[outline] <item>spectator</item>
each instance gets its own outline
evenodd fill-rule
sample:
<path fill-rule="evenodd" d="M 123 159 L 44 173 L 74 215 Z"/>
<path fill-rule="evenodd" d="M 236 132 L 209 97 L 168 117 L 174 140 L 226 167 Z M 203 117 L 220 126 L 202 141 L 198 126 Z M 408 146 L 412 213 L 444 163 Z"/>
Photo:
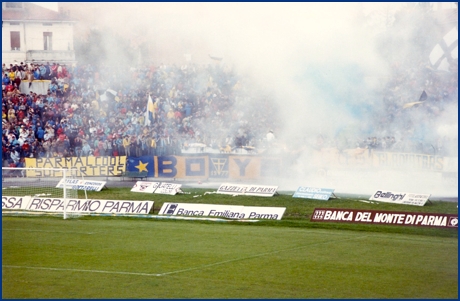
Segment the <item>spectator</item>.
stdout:
<path fill-rule="evenodd" d="M 19 162 L 20 158 L 19 147 L 14 147 L 11 152 L 10 155 L 11 159 L 15 165 L 16 168 L 17 165 L 16 164 Z"/>
<path fill-rule="evenodd" d="M 90 156 L 92 151 L 92 150 L 88 142 L 86 141 L 83 142 L 82 152 L 82 156 Z"/>
<path fill-rule="evenodd" d="M 126 156 L 130 156 L 130 143 L 131 145 L 130 137 L 127 135 L 126 134 L 123 138 L 122 143 L 124 151 L 123 152 Z"/>
<path fill-rule="evenodd" d="M 5 90 L 5 87 L 10 83 L 10 79 L 7 72 L 6 71 L 3 75 L 2 80 L 2 90 Z"/>

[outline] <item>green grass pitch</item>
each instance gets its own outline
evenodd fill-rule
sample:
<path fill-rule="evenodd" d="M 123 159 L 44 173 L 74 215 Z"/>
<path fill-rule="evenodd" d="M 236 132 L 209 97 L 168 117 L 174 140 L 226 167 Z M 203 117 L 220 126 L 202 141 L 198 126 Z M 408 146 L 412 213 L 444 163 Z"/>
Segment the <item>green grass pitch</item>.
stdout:
<path fill-rule="evenodd" d="M 326 202 L 293 198 L 283 194 L 270 198 L 203 195 L 204 190 L 191 189 L 189 194 L 173 196 L 154 196 L 140 193 L 134 194 L 127 189 L 119 188 L 89 195 L 90 198 L 113 199 L 151 199 L 155 201 L 155 211 L 159 210 L 163 202 L 184 202 L 281 206 L 288 207 L 283 220 L 251 223 L 167 220 L 120 217 L 83 217 L 64 220 L 60 217 L 46 216 L 2 216 L 2 298 L 43 298 L 147 298 L 151 299 L 186 298 L 307 298 L 413 298 L 458 299 L 458 230 L 337 223 L 316 223 L 308 221 L 314 207 L 349 208 L 370 208 L 374 206 L 383 210 L 457 213 L 456 203 L 434 202 L 423 207 L 363 203 L 352 199 L 335 199 Z"/>

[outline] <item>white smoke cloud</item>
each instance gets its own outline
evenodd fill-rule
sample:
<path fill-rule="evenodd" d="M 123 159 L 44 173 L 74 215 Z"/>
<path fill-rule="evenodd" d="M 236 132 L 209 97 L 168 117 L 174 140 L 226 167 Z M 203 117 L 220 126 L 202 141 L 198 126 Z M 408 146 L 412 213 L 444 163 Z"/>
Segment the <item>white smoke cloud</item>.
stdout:
<path fill-rule="evenodd" d="M 286 143 L 294 143 L 301 139 L 309 143 L 319 134 L 332 138 L 343 130 L 355 131 L 353 138 L 367 138 L 362 136 L 372 132 L 373 110 L 382 110 L 382 97 L 378 92 L 390 77 L 389 62 L 382 55 L 379 31 L 394 20 L 393 13 L 405 4 L 399 3 L 233 3 L 103 3 L 107 10 L 101 10 L 95 23 L 147 40 L 153 50 L 180 45 L 179 49 L 171 49 L 171 56 L 183 59 L 183 54 L 191 53 L 194 60 L 201 64 L 209 54 L 224 57 L 224 63 L 233 66 L 255 93 L 268 95 L 276 102 L 282 122 L 274 125 L 276 137 Z M 400 172 L 376 178 L 369 173 L 364 176 L 355 170 L 350 170 L 345 187 L 350 190 L 369 190 L 379 183 L 384 184 L 386 178 L 388 187 L 396 186 L 402 190 L 401 183 L 410 183 L 413 190 L 422 189 L 425 182 Z M 314 181 L 316 177 L 307 177 L 307 169 L 315 165 L 309 160 L 309 153 L 305 152 L 298 157 L 297 170 L 299 177 L 294 182 L 300 185 L 310 184 L 306 180 Z M 441 124 L 431 129 L 447 136 L 458 136 L 457 119 L 455 115 L 449 117 L 453 122 L 451 126 Z M 409 21 L 406 31 L 397 33 L 402 40 L 408 40 L 417 24 L 412 27 Z M 324 187 L 340 184 L 326 181 L 317 184 Z M 405 53 L 411 47 L 405 44 L 397 46 Z M 390 134 L 397 135 L 398 129 Z"/>

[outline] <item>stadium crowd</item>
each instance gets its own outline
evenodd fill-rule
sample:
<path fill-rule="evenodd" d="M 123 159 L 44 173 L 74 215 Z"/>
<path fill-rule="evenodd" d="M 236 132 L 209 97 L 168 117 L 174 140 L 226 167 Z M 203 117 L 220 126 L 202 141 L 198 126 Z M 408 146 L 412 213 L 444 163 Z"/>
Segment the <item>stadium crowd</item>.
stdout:
<path fill-rule="evenodd" d="M 379 136 L 360 137 L 352 133 L 330 137 L 321 135 L 317 137 L 316 144 L 320 147 L 336 147 L 340 150 L 344 149 L 361 148 L 376 150 L 426 154 L 444 156 L 458 156 L 458 135 L 448 128 L 456 125 L 458 106 L 458 60 L 451 64 L 449 71 L 435 71 L 425 57 L 413 55 L 411 60 L 396 62 L 391 65 L 391 75 L 382 92 L 382 107 L 377 105 L 371 113 L 375 117 L 373 124 L 366 124 L 372 133 Z M 447 116 L 456 118 L 448 121 Z"/>
<path fill-rule="evenodd" d="M 115 70 L 109 65 L 95 71 L 91 65 L 70 67 L 58 64 L 47 64 L 31 65 L 20 63 L 7 67 L 3 63 L 2 78 L 2 135 L 3 165 L 22 165 L 25 157 L 108 156 L 126 155 L 131 156 L 180 154 L 181 150 L 194 145 L 208 145 L 213 148 L 250 145 L 259 129 L 265 129 L 270 125 L 260 112 L 254 111 L 250 117 L 244 117 L 244 112 L 233 112 L 230 107 L 245 101 L 244 93 L 240 93 L 240 83 L 232 72 L 216 66 L 199 67 L 190 65 L 179 68 L 173 65 L 123 70 Z M 19 88 L 22 80 L 33 88 L 34 80 L 50 80 L 48 92 L 45 96 L 34 93 L 22 93 Z M 148 96 L 153 100 L 147 117 L 146 113 Z M 249 125 L 248 119 L 257 120 Z M 265 109 L 264 114 L 269 115 L 270 111 Z"/>
<path fill-rule="evenodd" d="M 166 65 L 141 67 L 128 70 L 112 65 L 96 69 L 91 65 L 68 66 L 61 64 L 2 64 L 2 152 L 3 166 L 24 166 L 24 159 L 28 157 L 108 156 L 177 155 L 189 148 L 206 146 L 219 152 L 228 152 L 243 148 L 251 150 L 264 147 L 275 138 L 272 132 L 266 133 L 278 124 L 275 106 L 268 98 L 251 96 L 244 80 L 227 67 L 217 64 L 199 66 L 191 64 L 182 66 Z M 432 137 L 432 150 L 418 144 L 419 129 L 427 125 L 425 120 L 435 119 L 451 103 L 458 100 L 457 69 L 447 73 L 434 72 L 424 63 L 414 70 L 395 63 L 393 77 L 385 89 L 383 101 L 385 108 L 376 123 L 377 132 L 382 136 L 346 140 L 346 148 L 360 147 L 374 149 L 442 154 L 445 136 Z M 36 80 L 49 80 L 48 93 L 39 95 L 33 92 L 24 93 L 19 90 L 21 83 L 32 89 Z M 412 95 L 425 90 L 424 102 L 402 109 Z M 318 146 L 337 146 L 337 138 L 318 137 Z M 404 132 L 395 137 L 394 130 L 403 128 Z M 147 104 L 149 97 L 152 104 Z"/>

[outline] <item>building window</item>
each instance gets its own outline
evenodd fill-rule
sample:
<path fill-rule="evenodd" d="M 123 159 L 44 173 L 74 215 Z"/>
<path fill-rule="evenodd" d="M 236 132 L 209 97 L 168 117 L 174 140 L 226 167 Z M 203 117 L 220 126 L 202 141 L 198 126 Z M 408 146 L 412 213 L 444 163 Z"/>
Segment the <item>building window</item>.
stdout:
<path fill-rule="evenodd" d="M 18 31 L 12 31 L 10 32 L 11 50 L 15 51 L 16 50 L 20 50 L 20 32 Z"/>
<path fill-rule="evenodd" d="M 23 8 L 23 3 L 21 2 L 5 2 L 5 7 L 8 8 Z"/>
<path fill-rule="evenodd" d="M 50 23 L 43 23 L 43 26 L 51 26 L 54 24 Z"/>
<path fill-rule="evenodd" d="M 20 25 L 20 23 L 18 22 L 11 22 L 8 24 L 13 25 Z"/>
<path fill-rule="evenodd" d="M 45 32 L 43 33 L 44 43 L 44 50 L 52 50 L 52 32 Z"/>

